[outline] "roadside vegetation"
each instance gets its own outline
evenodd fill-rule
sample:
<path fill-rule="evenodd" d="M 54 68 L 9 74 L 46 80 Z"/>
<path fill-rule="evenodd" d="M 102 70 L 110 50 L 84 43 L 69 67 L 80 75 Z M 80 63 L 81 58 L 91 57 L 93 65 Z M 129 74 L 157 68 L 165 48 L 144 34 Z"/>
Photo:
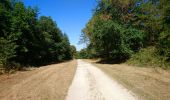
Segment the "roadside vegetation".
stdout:
<path fill-rule="evenodd" d="M 80 51 L 77 53 L 78 58 L 101 58 L 105 62 L 120 63 L 128 61 L 129 64 L 133 64 L 143 66 L 157 66 L 166 69 L 170 67 L 170 14 L 170 0 L 99 0 L 97 6 L 94 10 L 93 16 L 89 21 L 86 26 L 82 31 L 82 34 L 80 42 L 84 42 L 88 44 L 87 48 Z"/>
<path fill-rule="evenodd" d="M 148 67 L 160 67 L 164 69 L 167 69 L 168 66 L 170 66 L 170 62 L 168 62 L 164 59 L 166 59 L 164 56 L 158 55 L 156 50 L 158 50 L 154 47 L 149 47 L 147 48 L 141 49 L 140 51 L 132 55 L 132 56 L 127 62 L 127 64 L 133 65 L 141 67 L 143 66 Z"/>
<path fill-rule="evenodd" d="M 69 60 L 73 58 L 73 54 L 72 53 L 76 51 L 74 46 L 70 46 L 69 40 L 66 33 L 63 33 L 58 27 L 56 23 L 51 17 L 43 16 L 38 16 L 39 13 L 37 8 L 27 7 L 19 0 L 0 0 L 0 70 L 4 68 L 7 72 L 8 71 L 12 69 L 19 70 L 23 68 L 23 67 L 32 66 L 37 66 L 44 65 L 56 62 L 64 61 L 65 60 Z"/>

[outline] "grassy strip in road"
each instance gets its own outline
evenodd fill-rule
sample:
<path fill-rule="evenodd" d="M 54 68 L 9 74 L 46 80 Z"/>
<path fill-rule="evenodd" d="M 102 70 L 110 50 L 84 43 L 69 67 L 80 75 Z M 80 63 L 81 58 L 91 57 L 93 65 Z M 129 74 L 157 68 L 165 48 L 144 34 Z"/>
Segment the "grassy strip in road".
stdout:
<path fill-rule="evenodd" d="M 84 60 L 91 63 L 99 68 L 107 74 L 113 79 L 116 80 L 125 87 L 139 96 L 140 99 L 152 100 L 169 100 L 170 96 L 170 70 L 165 70 L 157 68 L 146 68 L 130 66 L 123 64 L 104 64 L 96 63 L 96 60 Z"/>

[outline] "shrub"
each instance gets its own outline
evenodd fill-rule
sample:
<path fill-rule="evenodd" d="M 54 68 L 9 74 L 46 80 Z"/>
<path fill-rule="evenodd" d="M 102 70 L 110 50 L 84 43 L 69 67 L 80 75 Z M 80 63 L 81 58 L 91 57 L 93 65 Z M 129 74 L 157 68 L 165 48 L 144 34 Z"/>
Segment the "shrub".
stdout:
<path fill-rule="evenodd" d="M 156 48 L 154 47 L 147 47 L 149 48 L 145 48 L 141 49 L 138 53 L 133 54 L 131 58 L 126 62 L 129 64 L 134 65 L 142 67 L 144 66 L 145 67 L 160 67 L 165 69 L 170 68 L 170 63 L 166 62 L 165 58 L 163 57 L 165 56 L 160 56 L 158 53 Z"/>

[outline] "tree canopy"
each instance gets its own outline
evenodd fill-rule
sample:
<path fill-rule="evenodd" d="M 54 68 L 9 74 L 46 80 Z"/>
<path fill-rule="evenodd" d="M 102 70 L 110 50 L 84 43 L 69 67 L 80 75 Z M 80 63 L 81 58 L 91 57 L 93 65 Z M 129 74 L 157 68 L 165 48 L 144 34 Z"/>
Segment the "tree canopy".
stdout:
<path fill-rule="evenodd" d="M 140 51 L 140 49 L 152 46 L 156 47 L 156 51 L 160 56 L 164 56 L 165 57 L 167 62 L 170 62 L 170 36 L 169 32 L 170 26 L 169 27 L 170 17 L 170 9 L 170 2 L 167 0 L 99 0 L 97 6 L 94 10 L 93 16 L 92 17 L 86 25 L 86 27 L 81 31 L 83 32 L 82 36 L 84 36 L 84 40 L 89 40 L 88 43 L 96 53 L 95 52 L 96 56 L 106 59 L 114 60 L 123 61 L 130 58 L 135 53 Z M 88 51 L 88 46 L 87 49 Z"/>
<path fill-rule="evenodd" d="M 60 61 L 72 59 L 73 57 L 71 48 L 69 40 L 66 34 L 61 31 L 54 20 L 50 17 L 42 16 L 38 16 L 38 12 L 37 8 L 27 7 L 22 3 L 24 2 L 17 2 L 14 0 L 1 0 L 0 3 L 0 64 L 6 69 L 10 69 L 14 67 L 18 67 L 14 65 L 26 66 L 29 65 L 33 66 L 37 66 Z"/>

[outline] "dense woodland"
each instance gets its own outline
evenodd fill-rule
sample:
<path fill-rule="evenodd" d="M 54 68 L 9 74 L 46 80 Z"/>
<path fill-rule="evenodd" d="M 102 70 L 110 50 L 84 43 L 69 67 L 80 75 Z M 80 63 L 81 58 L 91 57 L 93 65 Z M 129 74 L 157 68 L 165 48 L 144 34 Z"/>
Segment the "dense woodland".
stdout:
<path fill-rule="evenodd" d="M 81 42 L 87 43 L 88 47 L 78 52 L 78 58 L 101 58 L 106 61 L 111 61 L 114 63 L 120 63 L 126 61 L 133 64 L 149 66 L 156 66 L 166 68 L 170 66 L 170 8 L 170 0 L 99 0 L 97 7 L 93 11 L 93 17 L 89 21 L 86 26 L 82 31 Z"/>
<path fill-rule="evenodd" d="M 51 17 L 42 16 L 38 16 L 38 10 L 37 8 L 27 7 L 22 3 L 24 2 L 16 2 L 16 0 L 0 0 L 0 67 L 6 69 L 6 70 L 15 69 L 22 69 L 22 67 L 31 66 L 38 66 L 56 62 L 64 61 L 65 60 L 69 60 L 73 58 L 73 54 L 76 51 L 74 46 L 70 46 L 69 40 L 66 34 L 61 31 L 57 26 L 56 22 L 53 21 Z"/>
<path fill-rule="evenodd" d="M 156 66 L 166 68 L 170 66 L 170 0 L 99 0 L 97 5 L 93 11 L 93 15 L 82 31 L 81 40 L 80 42 L 87 44 L 87 48 L 83 49 L 77 53 L 77 58 L 100 58 L 105 61 L 110 61 L 114 63 L 128 62 L 128 63 L 132 64 L 150 66 Z M 76 53 L 76 48 L 70 45 L 69 40 L 66 34 L 61 31 L 58 27 L 55 21 L 53 21 L 51 17 L 42 16 L 38 16 L 38 8 L 26 7 L 22 2 L 14 0 L 0 0 L 0 68 L 3 68 L 7 70 L 14 69 L 22 69 L 22 67 L 31 66 L 38 66 L 61 61 L 68 60 L 72 59 Z"/>

